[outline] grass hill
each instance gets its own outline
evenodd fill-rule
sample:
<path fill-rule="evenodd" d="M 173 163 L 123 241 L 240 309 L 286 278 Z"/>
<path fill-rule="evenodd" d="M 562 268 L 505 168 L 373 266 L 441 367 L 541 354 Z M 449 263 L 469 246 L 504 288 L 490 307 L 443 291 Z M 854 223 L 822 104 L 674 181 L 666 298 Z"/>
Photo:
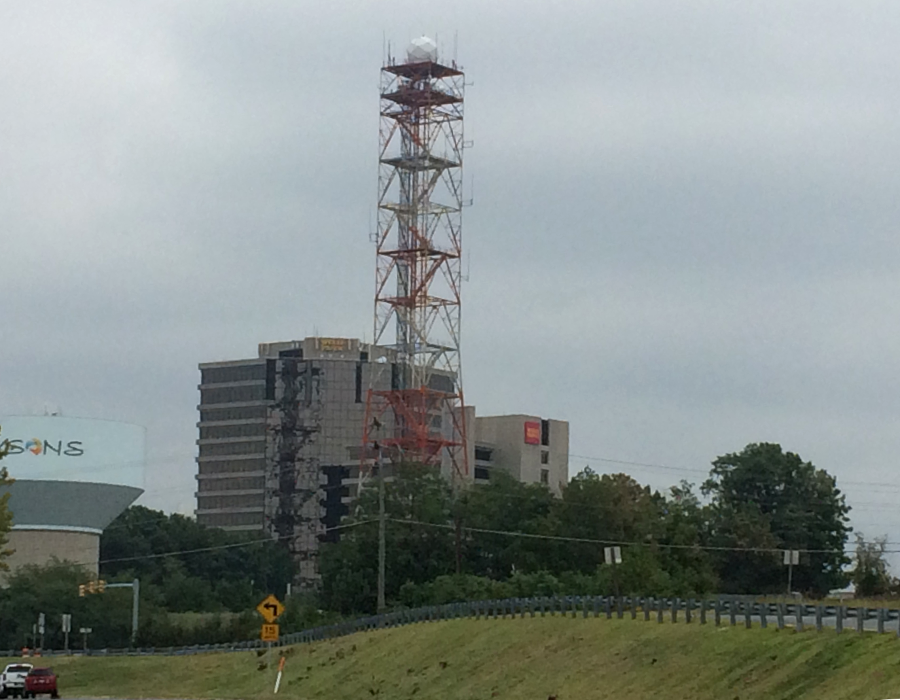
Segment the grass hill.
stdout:
<path fill-rule="evenodd" d="M 286 673 L 279 696 L 294 699 L 362 700 L 369 697 L 384 700 L 543 700 L 646 699 L 735 700 L 815 698 L 819 700 L 877 700 L 900 697 L 900 642 L 894 634 L 866 634 L 764 629 L 751 629 L 621 620 L 548 617 L 535 619 L 453 620 L 359 634 L 322 643 L 287 648 Z M 49 658 L 42 661 L 58 670 L 63 697 L 248 698 L 271 697 L 277 657 L 260 670 L 264 658 L 244 652 L 186 657 L 100 658 Z"/>

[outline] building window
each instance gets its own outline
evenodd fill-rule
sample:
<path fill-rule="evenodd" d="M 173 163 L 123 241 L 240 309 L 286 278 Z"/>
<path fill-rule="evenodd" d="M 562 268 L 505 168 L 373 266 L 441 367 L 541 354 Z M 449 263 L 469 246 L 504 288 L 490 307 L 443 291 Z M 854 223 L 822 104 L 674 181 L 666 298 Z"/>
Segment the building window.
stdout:
<path fill-rule="evenodd" d="M 266 388 L 264 384 L 231 387 L 211 388 L 201 390 L 201 404 L 220 404 L 240 402 L 265 400 L 266 396 Z"/>
<path fill-rule="evenodd" d="M 475 445 L 475 461 L 483 461 L 490 462 L 492 459 L 492 449 L 490 448 Z"/>
<path fill-rule="evenodd" d="M 199 434 L 201 439 L 216 439 L 246 437 L 266 437 L 266 425 L 262 422 L 241 425 L 207 426 L 201 426 Z"/>
<path fill-rule="evenodd" d="M 541 445 L 545 446 L 549 446 L 550 432 L 550 421 L 542 418 L 541 423 Z"/>
<path fill-rule="evenodd" d="M 200 444 L 199 448 L 199 457 L 217 456 L 240 455 L 244 454 L 253 455 L 264 454 L 265 450 L 265 440 L 241 442 L 225 443 Z"/>
<path fill-rule="evenodd" d="M 549 469 L 541 469 L 540 478 L 541 484 L 545 485 L 549 485 Z"/>
<path fill-rule="evenodd" d="M 355 374 L 355 403 L 362 403 L 362 387 L 363 381 L 362 372 L 362 361 L 356 363 Z"/>
<path fill-rule="evenodd" d="M 200 410 L 200 422 L 206 422 L 241 420 L 266 419 L 268 410 L 266 406 L 250 406 L 252 407 L 228 408 L 224 408 L 204 410 Z"/>
<path fill-rule="evenodd" d="M 545 450 L 541 450 L 541 464 L 549 464 L 549 451 Z"/>
<path fill-rule="evenodd" d="M 261 381 L 265 379 L 266 373 L 266 367 L 264 363 L 257 363 L 253 364 L 219 367 L 210 367 L 201 369 L 201 383 L 205 385 L 247 381 Z"/>
<path fill-rule="evenodd" d="M 482 480 L 486 481 L 490 479 L 490 473 L 488 469 L 480 467 L 475 467 L 474 472 L 474 476 L 475 480 Z"/>
<path fill-rule="evenodd" d="M 222 513 L 218 514 L 197 514 L 198 523 L 211 527 L 243 527 L 248 528 L 252 525 L 262 530 L 263 524 L 263 513 Z"/>

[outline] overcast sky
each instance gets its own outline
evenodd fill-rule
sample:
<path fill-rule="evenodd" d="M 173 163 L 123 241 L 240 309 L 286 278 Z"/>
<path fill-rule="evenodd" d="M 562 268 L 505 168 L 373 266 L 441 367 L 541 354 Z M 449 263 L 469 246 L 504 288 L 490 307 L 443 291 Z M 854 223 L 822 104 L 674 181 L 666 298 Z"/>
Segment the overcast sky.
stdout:
<path fill-rule="evenodd" d="M 468 72 L 466 185 L 474 203 L 463 224 L 469 280 L 464 290 L 463 349 L 466 395 L 481 414 L 525 412 L 571 421 L 571 473 L 590 463 L 599 471 L 622 470 L 661 489 L 683 478 L 699 482 L 716 456 L 758 441 L 778 442 L 836 476 L 849 497 L 858 530 L 900 542 L 900 325 L 900 80 L 900 4 L 888 2 L 721 2 L 689 0 L 578 2 L 357 2 L 259 1 L 125 2 L 9 0 L 0 4 L 0 210 L 2 219 L 0 413 L 40 412 L 48 402 L 69 415 L 125 420 L 147 426 L 149 447 L 146 505 L 190 513 L 194 508 L 198 362 L 255 357 L 257 343 L 321 335 L 371 338 L 378 113 L 378 75 L 385 38 L 400 48 L 422 33 L 433 35 L 448 58 L 458 34 L 458 58 Z M 655 464 L 651 467 L 617 465 L 598 458 Z"/>

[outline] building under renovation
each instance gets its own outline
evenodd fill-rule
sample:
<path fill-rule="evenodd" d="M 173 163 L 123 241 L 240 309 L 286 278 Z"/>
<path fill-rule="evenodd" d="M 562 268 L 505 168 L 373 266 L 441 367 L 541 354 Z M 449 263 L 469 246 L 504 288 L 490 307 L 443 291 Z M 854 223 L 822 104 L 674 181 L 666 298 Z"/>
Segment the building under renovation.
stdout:
<path fill-rule="evenodd" d="M 257 358 L 201 364 L 197 506 L 196 515 L 200 524 L 235 531 L 261 531 L 284 542 L 298 561 L 298 585 L 314 587 L 318 580 L 317 552 L 319 542 L 337 538 L 337 531 L 329 530 L 339 524 L 358 485 L 368 386 L 372 383 L 386 391 L 398 384 L 401 368 L 393 350 L 365 344 L 356 339 L 315 337 L 294 341 L 260 344 Z M 525 483 L 543 483 L 557 494 L 568 479 L 568 423 L 526 415 L 478 417 L 472 407 L 466 407 L 472 429 L 467 447 L 471 469 L 468 482 L 485 483 L 500 470 Z M 445 476 L 453 476 L 445 465 Z"/>
<path fill-rule="evenodd" d="M 343 515 L 342 499 L 349 495 L 343 484 L 350 475 L 349 468 L 358 465 L 367 386 L 371 380 L 386 382 L 388 389 L 395 366 L 390 352 L 350 339 L 310 338 L 303 340 L 259 345 L 258 358 L 201 364 L 197 513 L 199 523 L 231 530 L 262 530 L 283 541 L 297 559 L 300 585 L 313 585 L 317 579 L 316 544 Z M 371 374 L 382 363 L 388 364 L 388 371 Z"/>

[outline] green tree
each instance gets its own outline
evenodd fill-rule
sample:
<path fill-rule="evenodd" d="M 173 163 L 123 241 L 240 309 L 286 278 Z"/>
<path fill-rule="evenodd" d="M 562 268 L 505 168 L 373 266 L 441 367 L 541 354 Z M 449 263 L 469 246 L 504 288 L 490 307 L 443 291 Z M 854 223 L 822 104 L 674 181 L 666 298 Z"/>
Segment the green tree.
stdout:
<path fill-rule="evenodd" d="M 402 586 L 408 581 L 419 584 L 455 571 L 455 534 L 451 525 L 454 497 L 449 483 L 434 469 L 413 464 L 400 464 L 395 467 L 392 479 L 385 484 L 386 538 L 386 599 L 396 601 Z M 365 488 L 355 504 L 353 515 L 346 524 L 357 526 L 344 529 L 339 542 L 323 545 L 320 557 L 323 604 L 329 609 L 347 614 L 358 612 L 373 612 L 377 606 L 378 496 L 376 488 Z"/>
<path fill-rule="evenodd" d="M 2 494 L 0 498 L 0 571 L 9 571 L 9 566 L 6 559 L 15 552 L 8 547 L 9 543 L 9 534 L 13 525 L 13 514 L 9 508 L 9 502 L 11 495 L 9 488 L 15 481 L 9 475 L 7 468 L 3 465 L 0 469 L 0 490 Z M 7 442 L 0 440 L 0 461 L 8 455 L 9 449 Z"/>
<path fill-rule="evenodd" d="M 62 649 L 63 645 L 61 614 L 72 614 L 72 627 L 90 626 L 95 630 L 90 641 L 93 646 L 127 646 L 130 638 L 131 604 L 131 592 L 112 590 L 79 598 L 78 585 L 95 577 L 87 569 L 71 563 L 54 560 L 44 566 L 28 565 L 16 569 L 10 576 L 0 598 L 0 647 L 7 648 L 36 645 L 39 641 L 32 638 L 32 629 L 40 613 L 44 613 L 46 620 L 44 643 L 46 648 Z M 143 616 L 151 613 L 149 609 L 141 612 Z"/>
<path fill-rule="evenodd" d="M 793 549 L 802 550 L 801 563 L 794 571 L 794 589 L 821 596 L 845 583 L 843 568 L 849 561 L 843 550 L 850 530 L 847 517 L 850 510 L 833 477 L 791 452 L 784 452 L 778 443 L 749 444 L 743 451 L 718 457 L 702 490 L 711 497 L 710 516 L 710 543 L 723 549 L 717 557 L 717 572 L 725 592 L 766 593 L 784 591 L 786 576 L 779 552 L 770 550 Z"/>
<path fill-rule="evenodd" d="M 709 510 L 701 504 L 693 489 L 693 485 L 683 481 L 679 485 L 671 487 L 669 496 L 659 503 L 660 516 L 654 528 L 652 548 L 662 570 L 666 572 L 671 595 L 683 596 L 707 594 L 716 590 L 719 584 L 710 550 L 705 548 Z"/>
<path fill-rule="evenodd" d="M 598 474 L 587 468 L 575 476 L 565 488 L 561 498 L 554 505 L 555 534 L 564 537 L 602 540 L 612 543 L 651 544 L 655 523 L 659 518 L 659 501 L 647 486 L 643 486 L 626 474 Z M 561 542 L 553 547 L 557 554 L 553 570 L 592 573 L 604 562 L 604 546 L 590 542 Z"/>
<path fill-rule="evenodd" d="M 177 514 L 169 515 L 140 506 L 133 506 L 124 512 L 106 528 L 101 538 L 101 575 L 105 577 L 140 578 L 143 585 L 153 585 L 147 593 L 159 596 L 155 602 L 172 611 L 214 612 L 227 610 L 237 612 L 250 609 L 266 594 L 283 592 L 293 575 L 293 563 L 287 550 L 274 541 L 262 541 L 259 534 L 232 533 L 200 525 L 190 518 Z"/>
<path fill-rule="evenodd" d="M 502 472 L 495 472 L 488 484 L 472 486 L 459 494 L 456 515 L 463 527 L 474 529 L 465 531 L 461 544 L 462 568 L 465 573 L 504 579 L 516 572 L 534 572 L 546 567 L 553 558 L 553 548 L 559 545 L 547 540 L 493 533 L 510 532 L 537 535 L 552 534 L 551 515 L 555 499 L 547 487 L 540 484 L 525 484 Z"/>
<path fill-rule="evenodd" d="M 882 596 L 889 593 L 894 583 L 888 571 L 888 565 L 885 558 L 886 542 L 886 537 L 877 538 L 871 542 L 866 542 L 862 534 L 857 532 L 856 537 L 855 565 L 851 575 L 851 580 L 855 588 L 856 597 L 867 597 Z"/>

